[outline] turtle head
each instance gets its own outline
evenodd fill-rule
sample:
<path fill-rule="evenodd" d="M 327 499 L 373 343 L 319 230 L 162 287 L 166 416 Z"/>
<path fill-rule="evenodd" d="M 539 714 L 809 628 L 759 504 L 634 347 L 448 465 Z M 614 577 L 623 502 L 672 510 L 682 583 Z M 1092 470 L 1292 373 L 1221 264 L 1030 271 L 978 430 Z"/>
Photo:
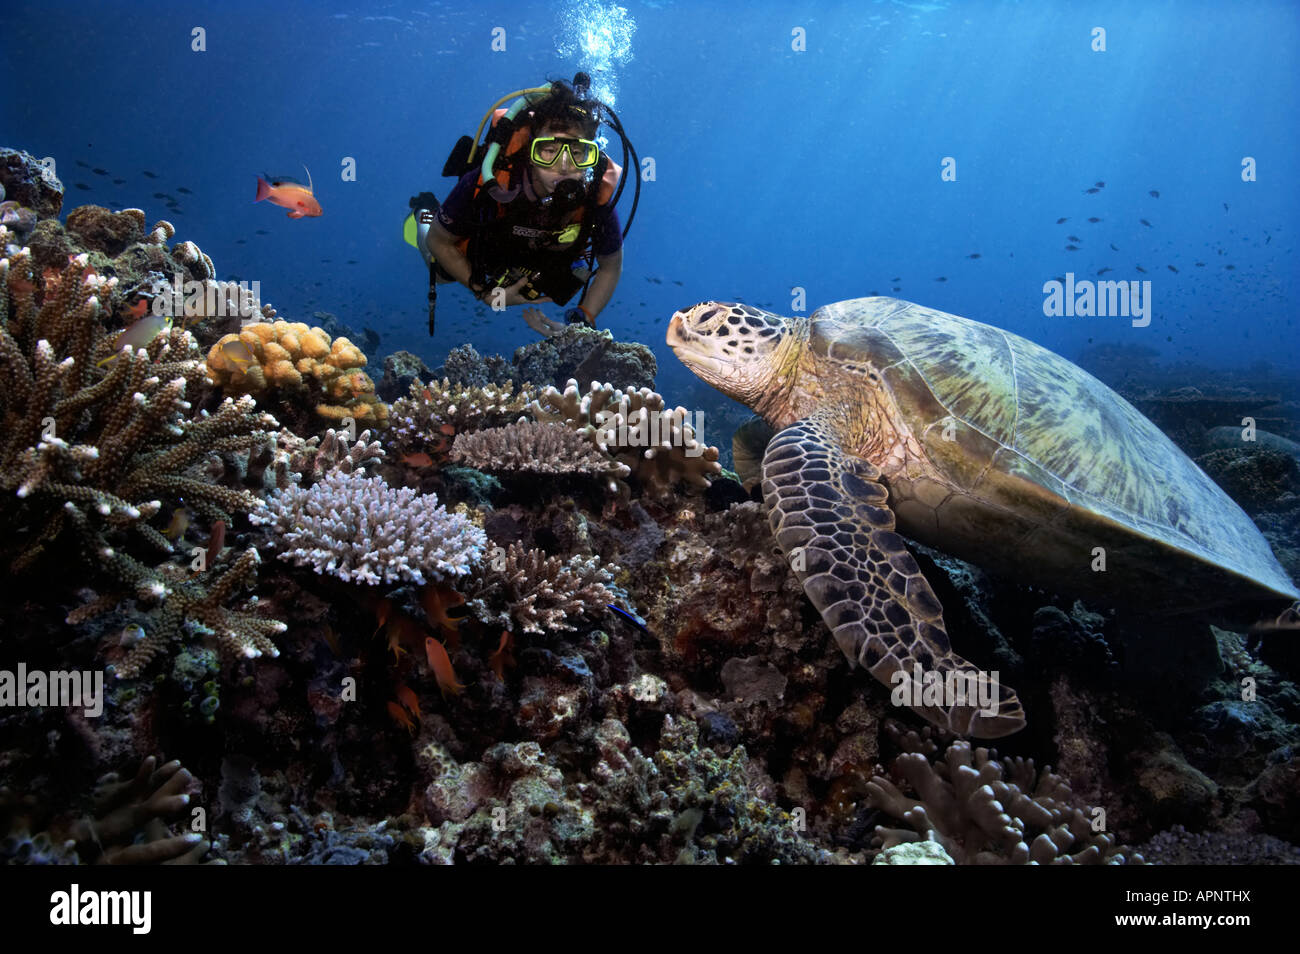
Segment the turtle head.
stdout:
<path fill-rule="evenodd" d="M 780 375 L 784 358 L 795 350 L 791 347 L 795 320 L 742 304 L 709 301 L 675 312 L 669 324 L 666 340 L 678 358 L 700 378 L 729 396 L 754 408 L 771 389 Z"/>

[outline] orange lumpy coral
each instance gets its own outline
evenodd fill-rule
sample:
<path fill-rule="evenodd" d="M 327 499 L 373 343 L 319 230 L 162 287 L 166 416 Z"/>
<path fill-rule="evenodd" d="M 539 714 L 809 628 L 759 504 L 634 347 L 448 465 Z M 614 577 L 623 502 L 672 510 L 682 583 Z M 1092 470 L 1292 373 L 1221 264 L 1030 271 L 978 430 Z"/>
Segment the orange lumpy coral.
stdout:
<path fill-rule="evenodd" d="M 364 353 L 345 337 L 333 339 L 324 331 L 299 322 L 277 321 L 248 324 L 239 333 L 223 336 L 208 352 L 207 365 L 210 376 L 227 393 L 260 395 L 271 390 L 302 392 L 312 380 L 329 403 L 316 404 L 317 414 L 333 420 L 351 417 L 357 421 L 384 426 L 388 420 L 388 407 L 376 398 L 374 381 L 361 369 L 368 363 Z"/>

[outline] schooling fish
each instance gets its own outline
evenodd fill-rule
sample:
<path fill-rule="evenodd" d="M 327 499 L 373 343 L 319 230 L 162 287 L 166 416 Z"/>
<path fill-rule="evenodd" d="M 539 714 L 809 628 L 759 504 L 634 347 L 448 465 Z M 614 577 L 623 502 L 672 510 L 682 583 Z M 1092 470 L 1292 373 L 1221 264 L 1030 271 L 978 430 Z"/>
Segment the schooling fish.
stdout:
<path fill-rule="evenodd" d="M 388 701 L 386 708 L 391 718 L 400 726 L 406 729 L 413 736 L 416 730 L 416 726 L 409 713 L 395 701 Z"/>
<path fill-rule="evenodd" d="M 1068 221 L 1068 217 L 1062 217 L 1057 219 L 1055 224 L 1059 225 L 1064 223 Z"/>
<path fill-rule="evenodd" d="M 1068 240 L 1076 243 L 1081 242 L 1081 238 L 1071 235 L 1066 237 Z"/>
<path fill-rule="evenodd" d="M 272 178 L 268 176 L 259 176 L 255 201 L 269 200 L 271 203 L 288 209 L 287 217 L 296 219 L 304 217 L 320 217 L 324 212 L 315 198 L 309 170 L 307 170 L 309 183 L 305 186 L 289 177 Z"/>
<path fill-rule="evenodd" d="M 1151 223 L 1145 219 L 1139 219 L 1141 224 L 1147 227 L 1151 227 Z"/>
<path fill-rule="evenodd" d="M 1065 247 L 1066 250 L 1074 251 L 1079 250 L 1079 246 L 1071 244 L 1067 244 Z"/>
<path fill-rule="evenodd" d="M 455 674 L 449 657 L 443 644 L 431 636 L 425 638 L 426 657 L 429 665 L 437 681 L 440 691 L 445 698 L 448 693 L 455 695 L 466 687 L 457 683 Z"/>
<path fill-rule="evenodd" d="M 1103 221 L 1103 219 L 1098 217 L 1089 217 L 1087 221 L 1094 224 Z"/>
<path fill-rule="evenodd" d="M 1084 189 L 1084 194 L 1094 194 L 1100 191 L 1100 189 L 1095 187 L 1085 190 Z"/>
<path fill-rule="evenodd" d="M 1160 195 L 1159 191 L 1155 190 L 1150 190 L 1149 193 L 1150 196 L 1159 199 Z"/>

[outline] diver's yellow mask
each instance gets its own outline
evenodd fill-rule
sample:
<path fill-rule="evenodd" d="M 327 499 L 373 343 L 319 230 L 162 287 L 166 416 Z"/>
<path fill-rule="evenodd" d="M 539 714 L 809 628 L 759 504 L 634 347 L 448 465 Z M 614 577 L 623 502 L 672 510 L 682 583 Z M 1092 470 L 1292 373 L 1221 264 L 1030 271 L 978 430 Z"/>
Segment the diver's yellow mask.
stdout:
<path fill-rule="evenodd" d="M 530 150 L 530 160 L 539 167 L 550 168 L 557 163 L 564 152 L 568 152 L 570 162 L 575 168 L 582 169 L 592 168 L 599 161 L 600 151 L 598 146 L 593 140 L 564 137 L 546 136 L 533 139 Z"/>

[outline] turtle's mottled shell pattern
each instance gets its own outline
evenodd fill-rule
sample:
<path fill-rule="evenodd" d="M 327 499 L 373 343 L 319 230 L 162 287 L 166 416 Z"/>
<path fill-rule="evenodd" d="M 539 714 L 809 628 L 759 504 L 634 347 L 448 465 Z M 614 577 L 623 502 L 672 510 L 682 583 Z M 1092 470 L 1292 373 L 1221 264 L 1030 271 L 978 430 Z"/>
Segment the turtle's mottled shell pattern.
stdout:
<path fill-rule="evenodd" d="M 900 410 L 919 419 L 904 422 L 930 447 L 937 447 L 939 429 L 974 431 L 946 444 L 948 481 L 975 496 L 1000 472 L 1028 479 L 1066 500 L 1073 511 L 1083 510 L 1119 524 L 1138 534 L 1253 579 L 1283 594 L 1296 592 L 1251 519 L 1148 419 L 1098 380 L 1065 359 L 1020 336 L 975 321 L 892 298 L 864 298 L 827 305 L 811 316 L 812 348 L 821 356 L 819 374 L 860 374 L 871 367 L 880 372 L 897 395 Z"/>

